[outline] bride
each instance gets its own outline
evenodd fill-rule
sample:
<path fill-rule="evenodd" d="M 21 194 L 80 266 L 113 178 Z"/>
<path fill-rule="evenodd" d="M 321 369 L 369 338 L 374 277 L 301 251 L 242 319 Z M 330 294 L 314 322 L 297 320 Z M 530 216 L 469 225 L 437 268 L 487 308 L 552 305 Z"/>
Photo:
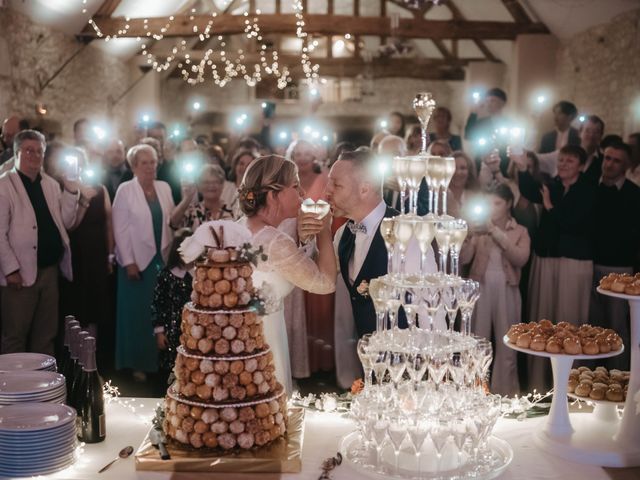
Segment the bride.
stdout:
<path fill-rule="evenodd" d="M 296 164 L 282 157 L 271 155 L 255 159 L 247 169 L 239 189 L 239 200 L 241 209 L 246 216 L 244 222 L 252 236 L 250 242 L 254 248 L 262 247 L 268 259 L 259 263 L 253 277 L 255 286 L 260 290 L 266 305 L 266 315 L 263 319 L 265 337 L 274 357 L 277 378 L 290 394 L 292 390 L 292 379 L 287 334 L 284 316 L 283 301 L 294 287 L 318 294 L 329 294 L 335 290 L 337 268 L 330 228 L 330 214 L 318 221 L 312 213 L 302 215 L 297 229 L 303 239 L 315 234 L 318 253 L 313 261 L 294 240 L 296 229 L 296 221 L 302 200 Z"/>

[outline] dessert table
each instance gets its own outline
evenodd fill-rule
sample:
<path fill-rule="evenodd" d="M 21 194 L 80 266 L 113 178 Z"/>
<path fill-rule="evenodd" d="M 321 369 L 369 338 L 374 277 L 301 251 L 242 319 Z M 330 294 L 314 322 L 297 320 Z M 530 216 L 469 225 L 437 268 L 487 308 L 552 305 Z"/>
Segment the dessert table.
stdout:
<path fill-rule="evenodd" d="M 118 461 L 103 473 L 98 475 L 97 471 L 114 458 L 123 447 L 131 445 L 137 450 L 149 430 L 155 408 L 161 399 L 134 399 L 121 397 L 107 405 L 107 436 L 104 443 L 85 445 L 78 461 L 71 467 L 56 474 L 38 478 L 45 479 L 81 479 L 122 480 L 136 479 L 145 480 L 176 480 L 220 478 L 232 478 L 240 480 L 303 479 L 316 480 L 321 474 L 320 466 L 323 460 L 336 454 L 340 440 L 344 435 L 353 431 L 354 422 L 338 413 L 307 411 L 306 416 L 302 459 L 303 467 L 299 474 L 210 474 L 163 472 L 136 471 L 134 457 Z M 546 416 L 522 421 L 500 418 L 494 430 L 494 435 L 508 442 L 513 447 L 514 459 L 500 479 L 554 479 L 581 478 L 592 480 L 628 480 L 640 478 L 640 468 L 618 469 L 605 469 L 595 466 L 572 463 L 546 453 L 534 445 L 534 434 L 543 428 Z M 364 479 L 369 477 L 344 463 L 331 472 L 332 479 Z M 589 413 L 571 413 L 573 420 Z"/>

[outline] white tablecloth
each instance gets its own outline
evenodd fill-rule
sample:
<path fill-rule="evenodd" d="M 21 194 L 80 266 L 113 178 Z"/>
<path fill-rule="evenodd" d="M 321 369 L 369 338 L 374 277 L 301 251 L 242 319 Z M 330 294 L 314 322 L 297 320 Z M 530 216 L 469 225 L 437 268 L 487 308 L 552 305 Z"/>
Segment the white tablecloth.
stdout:
<path fill-rule="evenodd" d="M 52 479 L 84 479 L 117 480 L 139 479 L 144 480 L 231 479 L 246 480 L 305 479 L 316 480 L 321 473 L 320 466 L 323 460 L 336 454 L 341 438 L 355 428 L 352 421 L 337 414 L 307 411 L 306 416 L 303 452 L 303 468 L 300 474 L 256 474 L 246 475 L 145 472 L 135 470 L 135 458 L 120 460 L 99 476 L 96 471 L 117 455 L 118 451 L 125 446 L 132 445 L 137 450 L 149 429 L 154 410 L 160 399 L 134 399 L 122 398 L 107 407 L 107 439 L 100 444 L 84 445 L 84 451 L 76 465 L 54 475 L 39 478 Z M 533 433 L 542 427 L 545 417 L 523 421 L 500 419 L 493 434 L 508 442 L 514 450 L 514 459 L 501 479 L 560 479 L 609 480 L 613 477 L 600 467 L 571 463 L 542 452 L 533 443 Z M 344 463 L 331 473 L 331 478 L 349 480 L 368 477 Z M 628 472 L 620 471 L 613 478 L 638 478 L 638 468 Z"/>

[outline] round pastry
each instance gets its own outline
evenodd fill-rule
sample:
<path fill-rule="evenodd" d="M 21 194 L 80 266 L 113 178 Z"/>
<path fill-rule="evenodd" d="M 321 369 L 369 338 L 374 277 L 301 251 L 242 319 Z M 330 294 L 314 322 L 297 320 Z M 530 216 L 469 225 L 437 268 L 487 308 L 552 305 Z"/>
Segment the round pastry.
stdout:
<path fill-rule="evenodd" d="M 250 383 L 245 387 L 246 389 L 246 393 L 248 397 L 252 397 L 258 394 L 258 388 L 254 383 Z"/>
<path fill-rule="evenodd" d="M 200 371 L 206 374 L 213 372 L 214 366 L 212 361 L 207 359 L 203 359 L 205 360 L 201 360 L 199 368 L 200 368 Z"/>
<path fill-rule="evenodd" d="M 246 399 L 246 388 L 236 385 L 230 388 L 230 395 L 233 399 L 238 400 L 244 400 L 245 397 Z"/>
<path fill-rule="evenodd" d="M 197 346 L 198 350 L 200 350 L 203 354 L 207 354 L 212 350 L 214 345 L 213 340 L 212 340 L 208 338 L 203 338 L 198 341 Z"/>
<path fill-rule="evenodd" d="M 194 426 L 194 431 L 199 434 L 202 434 L 208 431 L 209 431 L 209 427 L 204 421 L 200 420 L 197 420 Z"/>
<path fill-rule="evenodd" d="M 239 277 L 237 276 L 239 275 L 238 271 L 239 270 L 234 267 L 228 267 L 223 269 L 223 278 L 227 280 L 232 281 Z"/>
<path fill-rule="evenodd" d="M 211 424 L 211 429 L 210 427 L 211 432 L 212 432 L 219 435 L 222 434 L 226 433 L 228 430 L 228 425 L 225 421 L 220 420 Z"/>
<path fill-rule="evenodd" d="M 520 335 L 519 335 L 516 342 L 516 345 L 521 348 L 529 348 L 530 344 L 532 340 L 532 335 L 529 333 L 524 333 Z"/>
<path fill-rule="evenodd" d="M 194 384 L 199 385 L 205 384 L 204 383 L 205 379 L 205 375 L 202 371 L 198 370 L 195 370 L 191 375 L 191 380 Z"/>
<path fill-rule="evenodd" d="M 255 340 L 256 339 L 250 338 L 246 340 L 245 345 L 245 350 L 247 353 L 251 353 L 255 351 L 257 347 L 257 344 Z"/>
<path fill-rule="evenodd" d="M 185 343 L 186 347 L 190 350 L 196 350 L 197 348 L 197 340 L 192 337 L 188 337 Z"/>
<path fill-rule="evenodd" d="M 222 328 L 226 327 L 229 323 L 229 319 L 227 314 L 219 313 L 218 313 L 214 315 L 214 323 L 221 328 Z"/>
<path fill-rule="evenodd" d="M 252 273 L 253 273 L 252 268 L 250 265 L 243 265 L 239 267 L 238 272 L 241 277 L 246 278 L 251 277 Z"/>
<path fill-rule="evenodd" d="M 634 282 L 626 285 L 624 291 L 625 294 L 632 295 L 640 295 L 640 281 L 636 280 Z"/>
<path fill-rule="evenodd" d="M 614 333 L 615 334 L 610 334 L 607 336 L 607 340 L 611 347 L 611 351 L 617 351 L 621 349 L 623 345 L 623 344 L 622 340 L 620 336 Z"/>
<path fill-rule="evenodd" d="M 208 424 L 212 424 L 213 422 L 217 421 L 219 417 L 218 412 L 218 411 L 219 410 L 210 408 L 205 410 L 204 410 L 201 416 L 202 421 L 203 421 Z"/>
<path fill-rule="evenodd" d="M 587 340 L 582 346 L 583 353 L 589 355 L 596 355 L 600 353 L 600 349 L 598 345 L 595 341 Z"/>
<path fill-rule="evenodd" d="M 616 402 L 620 402 L 624 401 L 624 395 L 622 387 L 618 385 L 610 385 L 605 394 L 607 400 Z"/>
<path fill-rule="evenodd" d="M 599 348 L 599 353 L 606 354 L 604 353 L 609 353 L 611 350 L 611 346 L 607 339 L 602 337 L 603 336 L 598 336 L 600 337 L 596 338 L 596 342 Z"/>
<path fill-rule="evenodd" d="M 212 340 L 216 340 L 222 337 L 222 328 L 214 323 L 212 324 L 207 326 L 206 329 L 206 335 L 212 339 Z"/>
<path fill-rule="evenodd" d="M 213 391 L 212 396 L 214 401 L 218 402 L 227 400 L 229 397 L 229 390 L 220 386 L 213 388 Z"/>
<path fill-rule="evenodd" d="M 201 293 L 208 296 L 214 293 L 214 282 L 208 278 L 202 282 L 201 289 Z"/>
<path fill-rule="evenodd" d="M 585 383 L 586 382 L 582 382 L 576 386 L 574 392 L 577 396 L 584 397 L 588 397 L 590 394 L 592 389 L 591 384 Z"/>
<path fill-rule="evenodd" d="M 569 337 L 563 341 L 563 347 L 564 351 L 568 354 L 582 354 L 582 348 L 579 341 L 575 338 Z"/>
<path fill-rule="evenodd" d="M 605 397 L 607 388 L 606 386 L 602 387 L 598 387 L 594 386 L 591 390 L 589 397 L 594 400 L 603 400 Z M 597 385 L 601 385 L 603 384 L 599 384 Z"/>
<path fill-rule="evenodd" d="M 181 428 L 185 433 L 189 433 L 193 432 L 193 430 L 196 420 L 190 417 L 186 417 L 182 420 L 181 424 Z"/>
<path fill-rule="evenodd" d="M 207 278 L 213 281 L 217 281 L 221 279 L 222 279 L 222 272 L 220 268 L 214 267 L 209 267 L 206 273 Z"/>
<path fill-rule="evenodd" d="M 229 362 L 225 361 L 216 361 L 214 365 L 214 370 L 217 374 L 222 375 L 224 375 L 229 372 L 230 365 Z"/>
<path fill-rule="evenodd" d="M 208 302 L 208 306 L 211 308 L 218 308 L 222 306 L 222 297 L 219 293 L 214 293 L 209 297 Z"/>
<path fill-rule="evenodd" d="M 221 376 L 218 374 L 214 373 L 210 373 L 206 375 L 205 380 L 205 384 L 211 387 L 216 387 L 220 385 L 221 381 Z"/>
<path fill-rule="evenodd" d="M 556 354 L 562 352 L 562 348 L 560 344 L 557 340 L 556 340 L 552 338 L 547 341 L 545 348 L 547 352 Z"/>
<path fill-rule="evenodd" d="M 568 391 L 571 393 L 575 392 L 576 387 L 579 385 L 579 381 L 577 378 L 573 377 L 570 377 L 568 383 Z"/>
<path fill-rule="evenodd" d="M 225 421 L 229 423 L 234 421 L 238 418 L 238 413 L 236 409 L 231 407 L 225 407 L 220 413 L 220 418 Z"/>
<path fill-rule="evenodd" d="M 223 297 L 223 302 L 226 308 L 233 308 L 237 306 L 239 302 L 239 295 L 234 292 L 228 292 L 230 293 L 226 293 Z"/>
<path fill-rule="evenodd" d="M 207 269 L 202 267 L 198 267 L 196 270 L 196 272 L 195 279 L 198 281 L 202 281 L 206 279 L 207 277 Z"/>
<path fill-rule="evenodd" d="M 244 352 L 245 348 L 245 344 L 242 340 L 236 339 L 231 342 L 231 349 L 232 353 L 237 354 Z"/>
<path fill-rule="evenodd" d="M 246 280 L 242 277 L 239 277 L 232 281 L 232 291 L 233 291 L 239 294 L 245 291 L 246 289 L 247 284 Z"/>
<path fill-rule="evenodd" d="M 222 338 L 218 339 L 215 343 L 214 349 L 216 354 L 220 355 L 224 355 L 229 353 L 230 347 L 229 343 L 226 339 Z"/>
<path fill-rule="evenodd" d="M 533 337 L 530 343 L 529 347 L 531 350 L 538 351 L 544 351 L 546 346 L 545 336 L 541 335 L 535 335 L 537 336 Z"/>
<path fill-rule="evenodd" d="M 259 432 L 255 434 L 255 442 L 258 446 L 262 446 L 266 444 L 270 441 L 270 437 L 269 432 L 265 431 L 259 431 Z"/>
<path fill-rule="evenodd" d="M 245 424 L 240 421 L 236 420 L 232 422 L 231 422 L 229 426 L 230 433 L 239 434 L 243 433 L 245 428 Z"/>
<path fill-rule="evenodd" d="M 522 328 L 517 325 L 512 325 L 509 329 L 506 335 L 507 335 L 509 342 L 513 344 L 516 344 L 518 336 L 523 333 L 523 332 Z"/>
<path fill-rule="evenodd" d="M 215 292 L 220 294 L 223 295 L 228 293 L 231 292 L 231 284 L 228 280 L 224 279 L 216 282 L 215 287 Z"/>
<path fill-rule="evenodd" d="M 206 447 L 211 448 L 216 448 L 218 445 L 217 439 L 217 435 L 215 433 L 211 432 L 206 432 L 202 434 L 202 440 Z"/>
<path fill-rule="evenodd" d="M 250 449 L 254 444 L 254 438 L 253 434 L 246 432 L 242 433 L 240 433 L 237 438 L 237 442 L 240 447 L 244 449 Z"/>
<path fill-rule="evenodd" d="M 212 389 L 211 387 L 205 384 L 197 386 L 196 390 L 196 394 L 199 398 L 203 400 L 207 400 L 211 399 Z"/>
<path fill-rule="evenodd" d="M 255 414 L 254 410 L 250 407 L 243 407 L 239 409 L 238 415 L 238 419 L 243 422 L 245 423 L 255 418 Z"/>
<path fill-rule="evenodd" d="M 229 450 L 234 448 L 236 444 L 236 436 L 230 433 L 225 433 L 220 435 L 219 435 L 217 440 L 220 447 L 226 450 Z"/>
<path fill-rule="evenodd" d="M 222 332 L 222 336 L 228 340 L 232 340 L 236 337 L 237 333 L 236 328 L 232 327 L 234 326 L 228 325 L 230 326 L 225 327 Z"/>

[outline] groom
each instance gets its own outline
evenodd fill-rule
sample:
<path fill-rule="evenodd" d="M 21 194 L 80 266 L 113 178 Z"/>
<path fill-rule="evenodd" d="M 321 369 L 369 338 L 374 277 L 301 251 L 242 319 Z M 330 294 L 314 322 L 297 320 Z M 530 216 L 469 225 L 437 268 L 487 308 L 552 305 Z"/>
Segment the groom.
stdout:
<path fill-rule="evenodd" d="M 358 337 L 376 330 L 376 316 L 374 307 L 366 286 L 371 280 L 387 273 L 387 251 L 379 229 L 382 218 L 395 216 L 400 213 L 394 209 L 387 207 L 382 197 L 381 181 L 372 154 L 366 151 L 343 152 L 331 169 L 326 190 L 327 199 L 333 208 L 335 217 L 345 216 L 350 220 L 337 231 L 334 241 L 337 251 L 340 273 L 348 291 Z M 410 248 L 407 253 L 407 266 L 411 265 L 416 272 L 419 264 L 419 253 L 416 248 Z M 400 315 L 399 327 L 406 327 L 406 319 Z M 430 269 L 435 269 L 435 262 L 431 256 Z"/>

